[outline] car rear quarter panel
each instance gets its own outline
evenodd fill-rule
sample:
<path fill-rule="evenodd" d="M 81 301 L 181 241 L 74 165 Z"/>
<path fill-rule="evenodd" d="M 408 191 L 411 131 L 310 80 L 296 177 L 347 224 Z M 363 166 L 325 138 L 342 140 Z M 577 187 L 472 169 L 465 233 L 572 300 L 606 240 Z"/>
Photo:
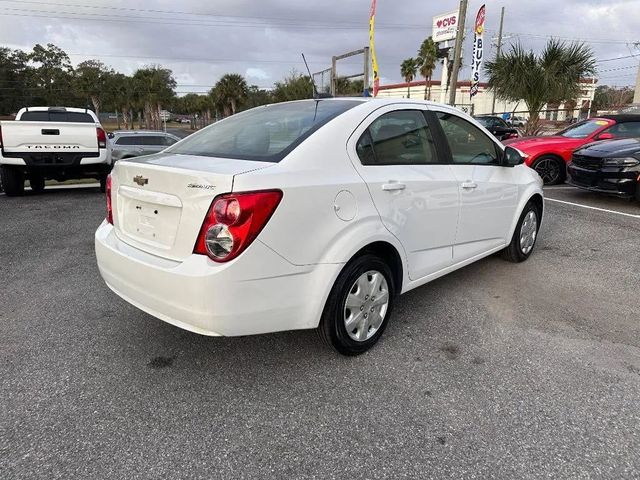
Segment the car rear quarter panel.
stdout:
<path fill-rule="evenodd" d="M 398 250 L 404 260 L 404 253 L 396 239 L 384 227 L 374 206 L 366 184 L 350 162 L 346 152 L 347 139 L 362 117 L 344 114 L 345 118 L 339 117 L 316 132 L 273 168 L 236 176 L 233 189 L 239 191 L 279 188 L 283 190 L 283 198 L 275 213 L 261 233 L 259 239 L 294 265 L 304 265 L 324 263 L 345 263 L 362 247 L 376 241 L 388 241 Z M 353 219 L 341 219 L 339 215 L 348 210 L 353 211 Z M 340 205 L 336 198 L 340 192 L 349 192 L 342 197 L 347 199 Z"/>

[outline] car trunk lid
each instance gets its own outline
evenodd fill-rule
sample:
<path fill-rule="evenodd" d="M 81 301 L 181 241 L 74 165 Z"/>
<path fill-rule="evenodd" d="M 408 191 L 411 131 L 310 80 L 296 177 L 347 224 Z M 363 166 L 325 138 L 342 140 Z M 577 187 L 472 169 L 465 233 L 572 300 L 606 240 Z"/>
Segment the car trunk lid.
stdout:
<path fill-rule="evenodd" d="M 269 167 L 274 164 L 264 162 L 169 154 L 161 154 L 139 159 L 118 162 L 112 173 L 112 196 L 116 234 L 123 241 L 149 253 L 162 257 L 180 261 L 189 256 L 192 252 L 203 221 L 214 197 L 232 191 L 234 176 L 240 174 Z"/>

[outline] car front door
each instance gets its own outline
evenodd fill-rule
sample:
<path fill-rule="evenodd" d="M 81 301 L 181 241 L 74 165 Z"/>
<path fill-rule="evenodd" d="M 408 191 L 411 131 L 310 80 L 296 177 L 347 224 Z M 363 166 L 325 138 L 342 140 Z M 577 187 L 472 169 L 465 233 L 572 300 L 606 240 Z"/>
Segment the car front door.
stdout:
<path fill-rule="evenodd" d="M 514 179 L 514 169 L 502 165 L 502 150 L 496 142 L 470 121 L 450 111 L 435 111 L 436 115 L 450 152 L 451 168 L 458 182 L 460 198 L 460 208 L 458 226 L 453 251 L 454 263 L 466 260 L 506 244 L 509 240 L 510 228 L 518 205 L 518 187 Z"/>
<path fill-rule="evenodd" d="M 411 280 L 419 279 L 443 269 L 451 265 L 457 220 L 459 195 L 457 182 L 452 173 L 449 165 L 440 152 L 425 116 L 426 108 L 405 108 L 397 105 L 380 108 L 359 126 L 349 140 L 348 151 L 357 170 L 368 186 L 372 198 L 384 225 L 402 244 L 408 260 L 408 275 Z"/>

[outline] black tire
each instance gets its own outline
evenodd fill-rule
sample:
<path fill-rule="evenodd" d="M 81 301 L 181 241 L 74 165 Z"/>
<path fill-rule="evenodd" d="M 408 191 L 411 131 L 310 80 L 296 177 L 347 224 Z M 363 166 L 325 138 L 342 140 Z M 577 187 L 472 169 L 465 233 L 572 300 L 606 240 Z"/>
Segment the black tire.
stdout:
<path fill-rule="evenodd" d="M 563 159 L 552 155 L 545 155 L 536 160 L 533 164 L 532 167 L 541 177 L 545 185 L 554 185 L 562 183 L 565 181 L 567 173 L 566 164 Z"/>
<path fill-rule="evenodd" d="M 519 219 L 517 225 L 510 243 L 502 252 L 502 256 L 504 259 L 514 263 L 522 262 L 528 259 L 534 249 L 540 225 L 540 213 L 536 205 L 530 200 L 525 206 Z M 530 211 L 535 215 L 535 232 L 533 238 L 533 243 L 528 251 L 521 246 L 521 236 L 523 225 Z"/>
<path fill-rule="evenodd" d="M 44 191 L 45 187 L 45 181 L 44 177 L 38 175 L 34 175 L 34 176 L 29 177 L 29 181 L 31 189 L 34 193 L 41 193 Z"/>
<path fill-rule="evenodd" d="M 100 184 L 100 192 L 102 193 L 106 193 L 106 181 L 107 177 L 106 176 L 102 176 L 99 180 Z"/>
<path fill-rule="evenodd" d="M 336 280 L 327 300 L 318 329 L 321 338 L 338 352 L 344 355 L 350 356 L 359 355 L 370 349 L 378 340 L 383 333 L 391 315 L 396 291 L 396 287 L 391 269 L 383 260 L 372 254 L 364 254 L 350 261 L 344 268 Z M 356 281 L 370 272 L 382 273 L 387 286 L 388 302 L 382 316 L 382 322 L 375 331 L 371 325 L 365 328 L 372 333 L 371 337 L 361 340 L 354 340 L 351 335 L 355 335 L 355 328 L 351 334 L 347 331 L 345 320 L 347 298 L 355 285 Z M 367 294 L 366 310 L 363 305 L 359 310 L 367 312 L 374 312 L 368 307 L 377 308 L 370 302 L 376 298 L 370 299 Z M 380 309 L 373 315 L 381 313 Z"/>
<path fill-rule="evenodd" d="M 0 166 L 0 179 L 2 183 L 6 196 L 19 196 L 24 194 L 24 182 L 25 180 L 23 172 L 19 169 L 4 165 Z"/>
<path fill-rule="evenodd" d="M 640 183 L 638 183 L 638 185 L 636 187 L 635 196 L 635 200 L 638 202 L 640 202 Z"/>

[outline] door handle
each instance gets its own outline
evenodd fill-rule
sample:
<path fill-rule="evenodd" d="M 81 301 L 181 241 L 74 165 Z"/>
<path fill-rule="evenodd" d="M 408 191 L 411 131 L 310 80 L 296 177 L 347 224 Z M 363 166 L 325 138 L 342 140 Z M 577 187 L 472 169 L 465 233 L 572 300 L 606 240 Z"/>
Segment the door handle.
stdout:
<path fill-rule="evenodd" d="M 404 183 L 394 182 L 389 182 L 391 183 L 383 184 L 382 186 L 382 190 L 387 191 L 392 191 L 403 190 L 407 187 Z"/>
<path fill-rule="evenodd" d="M 477 188 L 477 184 L 471 181 L 466 181 L 468 182 L 463 182 L 461 185 L 463 189 L 467 189 L 468 190 Z"/>

